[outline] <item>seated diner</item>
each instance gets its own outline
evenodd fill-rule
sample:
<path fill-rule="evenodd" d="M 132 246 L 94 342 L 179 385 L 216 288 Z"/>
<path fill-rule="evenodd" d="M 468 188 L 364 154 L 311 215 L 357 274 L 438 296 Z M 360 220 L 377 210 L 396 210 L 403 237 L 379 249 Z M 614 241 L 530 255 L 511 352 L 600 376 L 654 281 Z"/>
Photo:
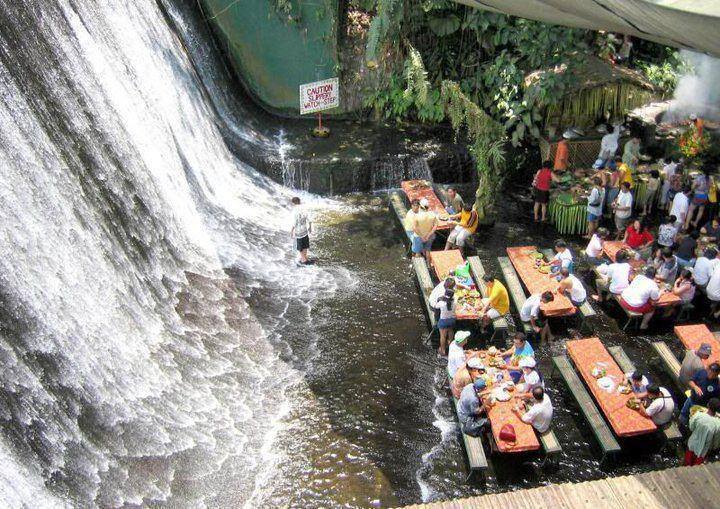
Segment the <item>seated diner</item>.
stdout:
<path fill-rule="evenodd" d="M 644 274 L 637 275 L 630 284 L 621 294 L 619 301 L 622 307 L 632 312 L 639 313 L 643 315 L 642 321 L 640 327 L 641 330 L 646 330 L 654 314 L 656 302 L 660 297 L 660 290 L 655 280 L 656 272 L 654 267 L 647 267 Z"/>

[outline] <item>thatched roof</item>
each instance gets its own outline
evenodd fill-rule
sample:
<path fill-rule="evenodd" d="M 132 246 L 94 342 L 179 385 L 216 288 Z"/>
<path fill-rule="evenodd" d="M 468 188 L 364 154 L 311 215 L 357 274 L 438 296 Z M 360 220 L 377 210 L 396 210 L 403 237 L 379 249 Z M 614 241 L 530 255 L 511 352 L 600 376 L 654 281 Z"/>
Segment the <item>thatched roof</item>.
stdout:
<path fill-rule="evenodd" d="M 610 85 L 616 83 L 626 83 L 655 93 L 655 87 L 638 71 L 610 63 L 593 56 L 588 56 L 582 65 L 571 72 L 574 78 L 564 95 L 571 95 L 577 92 Z M 551 73 L 563 74 L 567 72 L 567 66 L 563 64 L 550 69 L 538 70 L 528 74 L 524 81 L 526 87 L 530 86 L 546 73 Z"/>

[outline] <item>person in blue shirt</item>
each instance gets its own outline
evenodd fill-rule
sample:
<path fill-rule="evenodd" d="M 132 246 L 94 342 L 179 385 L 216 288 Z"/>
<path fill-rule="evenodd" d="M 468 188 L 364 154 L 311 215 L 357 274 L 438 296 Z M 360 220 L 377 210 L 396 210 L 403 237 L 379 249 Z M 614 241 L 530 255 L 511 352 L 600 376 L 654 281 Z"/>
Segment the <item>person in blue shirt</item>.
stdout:
<path fill-rule="evenodd" d="M 526 338 L 525 334 L 521 332 L 517 332 L 513 339 L 513 346 L 501 354 L 508 366 L 509 374 L 514 382 L 518 383 L 523 371 L 519 368 L 519 360 L 525 357 L 534 357 L 534 350 Z"/>
<path fill-rule="evenodd" d="M 486 416 L 489 409 L 486 402 L 482 397 L 486 388 L 486 383 L 484 379 L 478 378 L 473 384 L 469 384 L 463 388 L 457 404 L 458 412 L 458 416 L 463 433 L 476 437 L 481 435 L 483 428 L 487 427 L 489 422 Z"/>
<path fill-rule="evenodd" d="M 687 425 L 689 418 L 690 410 L 693 405 L 697 405 L 706 406 L 708 401 L 712 398 L 720 396 L 720 364 L 715 362 L 709 365 L 706 370 L 702 370 L 695 374 L 689 382 L 691 390 L 690 396 L 686 401 L 682 408 L 679 419 L 681 423 Z"/>

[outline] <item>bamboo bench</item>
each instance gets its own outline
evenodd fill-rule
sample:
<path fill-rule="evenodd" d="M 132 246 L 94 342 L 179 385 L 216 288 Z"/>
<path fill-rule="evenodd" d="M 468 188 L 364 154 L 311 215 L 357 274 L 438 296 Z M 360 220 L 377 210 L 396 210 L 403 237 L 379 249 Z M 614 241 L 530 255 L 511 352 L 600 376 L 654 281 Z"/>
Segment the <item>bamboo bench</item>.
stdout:
<path fill-rule="evenodd" d="M 428 317 L 431 328 L 431 335 L 437 325 L 434 311 L 430 304 L 429 299 L 431 293 L 434 287 L 427 264 L 425 259 L 421 257 L 412 257 L 412 265 Z"/>
<path fill-rule="evenodd" d="M 636 324 L 636 329 L 639 328 L 640 322 L 643 316 L 643 314 L 632 311 L 625 308 L 620 302 L 620 296 L 613 294 L 612 297 L 617 303 L 621 310 L 626 314 L 627 320 L 622 329 L 624 332 L 633 320 Z"/>
<path fill-rule="evenodd" d="M 508 257 L 498 257 L 497 259 L 504 277 L 508 292 L 518 312 L 518 314 L 527 298 L 518 276 Z M 530 323 L 521 321 L 523 332 L 530 337 L 534 332 Z"/>
<path fill-rule="evenodd" d="M 476 285 L 483 298 L 488 298 L 488 292 L 483 278 L 486 274 L 481 261 L 477 256 L 470 256 L 466 258 L 469 263 L 471 272 Z M 508 325 L 507 320 L 504 315 L 492 320 L 493 326 L 493 334 L 491 338 L 492 341 L 504 341 L 507 335 Z"/>
<path fill-rule="evenodd" d="M 469 481 L 473 475 L 478 474 L 484 477 L 485 472 L 488 467 L 488 463 L 481 437 L 473 437 L 462 432 L 458 411 L 458 400 L 451 395 L 451 397 L 460 428 L 459 430 L 466 451 L 470 473 L 465 481 Z M 448 371 L 448 379 L 452 384 L 452 377 Z"/>
<path fill-rule="evenodd" d="M 390 207 L 394 212 L 397 219 L 406 236 L 409 243 L 412 244 L 412 231 L 406 229 L 405 220 L 408 210 L 401 194 L 396 191 L 389 192 L 389 199 Z"/>
<path fill-rule="evenodd" d="M 621 451 L 620 446 L 612 432 L 608 426 L 577 373 L 575 371 L 569 359 L 565 355 L 552 357 L 553 363 L 576 401 L 596 438 L 602 450 L 602 462 L 604 462 L 609 454 L 612 455 Z"/>
<path fill-rule="evenodd" d="M 627 373 L 636 371 L 636 367 L 629 358 L 624 350 L 621 346 L 613 346 L 607 348 L 611 355 L 616 361 L 623 372 Z M 663 426 L 658 426 L 662 432 L 666 440 L 670 442 L 682 439 L 682 436 L 676 423 L 671 421 L 671 422 Z"/>

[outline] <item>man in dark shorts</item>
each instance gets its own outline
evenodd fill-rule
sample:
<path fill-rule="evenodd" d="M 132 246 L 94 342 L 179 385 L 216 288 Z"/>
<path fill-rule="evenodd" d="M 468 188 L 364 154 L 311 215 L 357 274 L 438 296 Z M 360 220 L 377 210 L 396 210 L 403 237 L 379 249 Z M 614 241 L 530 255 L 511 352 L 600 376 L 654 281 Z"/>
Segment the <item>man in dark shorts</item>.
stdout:
<path fill-rule="evenodd" d="M 291 236 L 293 237 L 295 249 L 299 252 L 299 259 L 298 263 L 302 265 L 306 265 L 310 263 L 307 255 L 310 244 L 309 240 L 309 236 L 312 231 L 312 225 L 307 213 L 301 204 L 299 197 L 292 197 L 291 202 L 293 207 L 292 216 Z"/>

